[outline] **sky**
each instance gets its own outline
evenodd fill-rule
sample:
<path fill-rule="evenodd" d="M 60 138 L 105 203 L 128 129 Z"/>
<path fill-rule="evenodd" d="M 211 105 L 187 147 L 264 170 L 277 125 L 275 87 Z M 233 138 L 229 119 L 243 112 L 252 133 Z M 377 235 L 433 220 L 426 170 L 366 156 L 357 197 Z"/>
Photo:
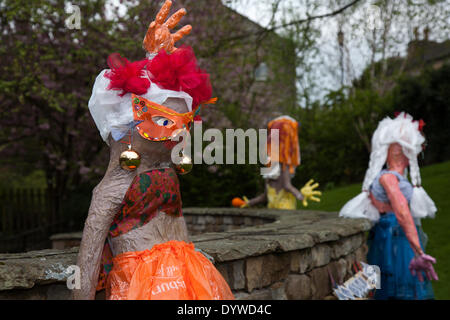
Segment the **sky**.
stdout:
<path fill-rule="evenodd" d="M 339 29 L 339 24 L 343 23 L 343 29 L 345 36 L 345 43 L 343 57 L 346 72 L 343 81 L 345 85 L 350 85 L 352 80 L 360 76 L 362 72 L 370 62 L 372 52 L 366 39 L 374 29 L 380 34 L 384 29 L 381 9 L 372 3 L 375 1 L 363 0 L 352 14 L 350 10 L 346 10 L 347 15 L 338 15 L 334 17 L 316 20 L 316 24 L 322 33 L 318 40 L 319 53 L 310 60 L 314 67 L 314 77 L 319 85 L 314 92 L 314 98 L 322 99 L 328 91 L 340 88 L 342 83 L 340 62 L 341 56 L 337 40 L 337 33 Z M 418 26 L 423 29 L 427 22 L 433 19 L 433 12 L 424 11 L 411 19 L 403 13 L 397 17 L 391 28 L 392 40 L 386 56 L 406 56 L 408 44 L 413 37 L 413 27 Z M 289 20 L 293 13 L 297 19 L 306 18 L 307 3 L 313 3 L 318 6 L 313 10 L 313 15 L 326 14 L 351 2 L 351 0 L 335 0 L 335 8 L 330 8 L 329 4 L 334 1 L 326 0 L 281 0 L 279 9 L 275 18 L 276 24 L 280 23 L 283 18 Z M 276 1 L 264 0 L 222 0 L 222 2 L 253 21 L 263 26 L 268 26 L 272 15 L 271 5 Z M 441 25 L 440 32 L 431 32 L 430 39 L 438 41 L 450 39 L 447 27 Z M 405 10 L 401 6 L 403 0 L 395 0 L 391 2 L 395 10 Z M 441 5 L 434 10 L 445 8 L 449 13 L 450 1 L 442 1 Z M 444 24 L 450 25 L 450 14 Z M 422 3 L 427 0 L 413 0 L 418 4 Z M 376 54 L 375 60 L 381 59 L 381 54 Z"/>
<path fill-rule="evenodd" d="M 334 54 L 337 50 L 328 44 L 333 42 L 331 38 L 336 37 L 336 26 L 332 23 L 328 23 L 321 26 L 322 35 L 319 41 L 322 51 L 321 55 L 313 59 L 313 62 L 317 64 L 314 77 L 320 78 L 319 82 L 323 84 L 323 87 L 317 88 L 313 98 L 320 98 L 330 89 L 337 89 L 340 84 L 335 75 L 331 74 L 329 70 L 336 70 L 335 57 L 330 58 L 330 52 Z M 264 27 L 269 25 L 272 15 L 272 10 L 271 6 L 274 1 L 266 0 L 222 0 L 223 4 L 228 6 L 253 21 Z M 303 8 L 300 0 L 281 0 L 280 7 L 275 18 L 276 22 L 280 21 L 288 15 L 285 11 L 292 8 L 296 14 L 300 14 L 301 17 L 305 17 Z M 119 14 L 125 14 L 127 8 L 120 4 L 120 0 L 111 0 L 112 4 L 120 7 Z M 319 14 L 330 12 L 328 6 L 320 6 L 314 13 Z M 359 69 L 362 69 L 364 64 L 361 58 L 354 58 L 361 60 L 357 63 Z M 324 65 L 323 59 L 329 62 Z M 297 70 L 299 74 L 303 70 Z M 206 0 L 198 0 L 201 1 L 208 1 Z"/>
<path fill-rule="evenodd" d="M 366 40 L 368 34 L 372 34 L 372 30 L 382 31 L 383 25 L 380 18 L 381 14 L 380 8 L 373 5 L 371 0 L 363 0 L 354 12 L 350 14 L 350 10 L 346 11 L 347 15 L 338 15 L 334 17 L 317 20 L 313 23 L 320 29 L 320 36 L 317 40 L 318 53 L 309 57 L 310 64 L 313 68 L 313 73 L 309 75 L 317 85 L 312 93 L 312 99 L 322 99 L 329 90 L 336 90 L 343 85 L 350 85 L 352 80 L 358 77 L 370 62 L 371 50 Z M 311 2 L 316 6 L 311 14 L 316 15 L 328 13 L 352 1 L 350 0 L 281 0 L 277 13 L 274 18 L 274 23 L 278 24 L 285 20 L 306 18 L 306 12 L 311 10 Z M 264 27 L 268 26 L 272 17 L 272 6 L 275 0 L 220 0 L 226 5 L 255 22 Z M 397 20 L 397 25 L 392 26 L 395 30 L 392 44 L 386 56 L 405 56 L 407 51 L 407 45 L 412 36 L 413 25 L 423 26 L 425 21 L 430 18 L 424 14 L 415 17 L 416 21 L 400 16 Z M 337 41 L 337 34 L 340 22 L 343 26 L 343 30 L 345 34 L 345 44 L 342 56 Z M 449 34 L 435 36 L 437 40 L 445 40 L 450 38 Z M 343 59 L 345 71 L 343 80 L 341 76 L 341 58 Z M 450 9 L 450 2 L 443 1 L 445 8 Z M 404 3 L 404 0 L 392 0 L 393 4 Z M 109 0 L 114 4 L 120 6 L 120 0 Z M 332 2 L 336 3 L 333 9 L 329 7 Z M 411 0 L 419 3 L 427 0 Z M 446 22 L 450 26 L 450 14 Z M 297 70 L 297 74 L 302 74 L 302 70 Z M 378 55 L 375 60 L 379 60 L 382 56 Z M 126 10 L 122 5 L 122 14 Z M 300 82 L 297 87 L 301 90 Z M 278 31 L 282 34 L 283 30 Z"/>
<path fill-rule="evenodd" d="M 340 67 L 339 63 L 340 59 L 337 41 L 338 24 L 334 17 L 329 19 L 317 20 L 321 34 L 318 43 L 319 53 L 315 58 L 311 58 L 311 62 L 317 65 L 314 68 L 316 74 L 314 75 L 322 85 L 315 94 L 319 99 L 329 90 L 338 89 L 341 84 L 341 76 L 336 74 Z M 221 0 L 224 4 L 229 6 L 236 11 L 262 26 L 268 26 L 272 17 L 272 9 L 270 5 L 276 1 L 247 0 Z M 305 1 L 293 0 L 282 0 L 275 18 L 276 24 L 281 23 L 282 19 L 288 19 L 292 14 L 285 11 L 292 10 L 297 19 L 301 19 L 306 18 Z M 356 47 L 351 45 L 348 49 L 352 59 L 352 64 L 353 72 L 356 76 L 360 74 L 366 65 L 365 58 L 370 50 L 360 44 Z M 319 15 L 328 13 L 332 11 L 327 5 L 320 5 L 320 3 L 328 4 L 329 1 L 315 1 L 319 6 L 314 11 L 314 15 Z M 301 73 L 301 70 L 296 71 Z"/>

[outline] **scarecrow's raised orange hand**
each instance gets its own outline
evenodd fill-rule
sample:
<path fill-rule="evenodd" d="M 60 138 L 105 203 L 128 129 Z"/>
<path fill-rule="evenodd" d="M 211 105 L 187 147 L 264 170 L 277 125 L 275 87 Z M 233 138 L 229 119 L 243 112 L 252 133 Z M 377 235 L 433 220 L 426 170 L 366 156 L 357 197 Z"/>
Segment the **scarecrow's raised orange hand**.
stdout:
<path fill-rule="evenodd" d="M 172 5 L 172 1 L 166 0 L 164 4 L 158 13 L 155 20 L 151 22 L 143 42 L 143 48 L 150 53 L 158 53 L 161 49 L 165 49 L 167 53 L 173 53 L 177 48 L 173 45 L 186 35 L 190 33 L 192 29 L 192 25 L 187 25 L 183 27 L 175 33 L 171 34 L 170 30 L 174 28 L 186 13 L 184 8 L 179 10 L 171 16 L 165 21 L 169 14 Z"/>

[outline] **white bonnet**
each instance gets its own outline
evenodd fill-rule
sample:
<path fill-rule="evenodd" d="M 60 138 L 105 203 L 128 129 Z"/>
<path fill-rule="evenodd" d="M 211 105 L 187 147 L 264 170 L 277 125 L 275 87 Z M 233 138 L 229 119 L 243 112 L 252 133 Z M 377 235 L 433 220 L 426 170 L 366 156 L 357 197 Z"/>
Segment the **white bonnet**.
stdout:
<path fill-rule="evenodd" d="M 104 76 L 106 72 L 111 70 L 107 69 L 101 72 L 97 77 L 94 84 L 92 94 L 88 104 L 89 109 L 92 116 L 103 140 L 108 144 L 108 137 L 113 127 L 119 128 L 127 125 L 134 121 L 131 100 L 131 93 L 127 93 L 123 97 L 119 96 L 120 90 L 107 90 L 110 80 Z M 177 91 L 162 89 L 155 83 L 151 83 L 151 85 L 146 93 L 140 96 L 146 99 L 154 102 L 158 104 L 163 104 L 169 98 L 180 98 L 184 99 L 189 110 L 192 111 L 192 104 L 193 100 L 190 95 L 182 91 Z M 142 77 L 149 78 L 147 73 L 144 69 Z"/>

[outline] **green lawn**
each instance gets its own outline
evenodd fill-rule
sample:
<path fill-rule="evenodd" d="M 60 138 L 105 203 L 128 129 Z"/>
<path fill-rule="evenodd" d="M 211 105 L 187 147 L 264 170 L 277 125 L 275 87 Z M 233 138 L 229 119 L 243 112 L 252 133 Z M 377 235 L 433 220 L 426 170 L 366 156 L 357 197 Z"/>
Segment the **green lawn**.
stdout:
<path fill-rule="evenodd" d="M 435 268 L 439 276 L 439 281 L 433 282 L 433 287 L 435 291 L 436 299 L 450 299 L 450 194 L 448 194 L 450 187 L 450 161 L 434 165 L 421 168 L 422 182 L 423 187 L 434 201 L 438 209 L 435 219 L 422 219 L 423 229 L 430 239 L 426 249 L 427 253 L 435 257 L 437 261 Z M 310 202 L 308 209 L 328 211 L 337 211 L 350 199 L 358 194 L 361 189 L 361 184 L 355 184 L 344 187 L 334 189 L 329 191 L 323 192 L 321 203 Z"/>

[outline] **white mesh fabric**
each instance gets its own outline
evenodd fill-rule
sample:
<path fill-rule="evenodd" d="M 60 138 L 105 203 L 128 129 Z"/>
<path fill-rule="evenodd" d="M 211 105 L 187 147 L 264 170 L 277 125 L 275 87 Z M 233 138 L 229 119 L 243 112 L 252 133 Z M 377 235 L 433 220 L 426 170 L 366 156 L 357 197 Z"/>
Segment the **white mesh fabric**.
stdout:
<path fill-rule="evenodd" d="M 378 221 L 379 217 L 379 213 L 377 209 L 373 206 L 369 197 L 369 192 L 363 191 L 357 196 L 353 198 L 345 204 L 339 212 L 339 216 L 349 218 L 366 218 L 374 222 Z"/>
<path fill-rule="evenodd" d="M 410 204 L 411 209 L 411 213 L 413 217 L 419 219 L 427 217 L 434 218 L 436 213 L 437 209 L 433 201 L 422 187 L 414 187 L 413 192 Z"/>

